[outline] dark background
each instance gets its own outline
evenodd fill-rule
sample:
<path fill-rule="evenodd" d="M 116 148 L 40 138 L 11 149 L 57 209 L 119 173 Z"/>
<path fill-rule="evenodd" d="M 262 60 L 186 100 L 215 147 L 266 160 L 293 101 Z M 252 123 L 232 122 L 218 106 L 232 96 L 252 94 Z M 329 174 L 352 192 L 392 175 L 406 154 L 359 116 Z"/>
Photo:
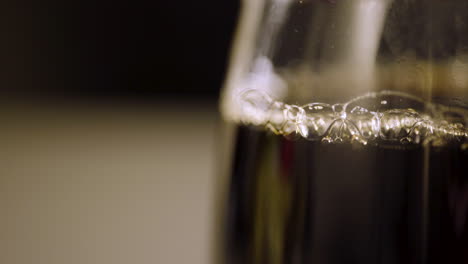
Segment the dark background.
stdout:
<path fill-rule="evenodd" d="M 158 100 L 163 99 L 216 101 L 224 78 L 228 55 L 239 9 L 239 1 L 231 0 L 178 1 L 172 0 L 163 0 L 111 1 L 106 0 L 88 1 L 56 1 L 46 0 L 30 2 L 16 1 L 4 2 L 0 7 L 0 31 L 2 35 L 0 43 L 0 86 L 3 99 L 14 98 L 51 98 L 80 99 Z"/>
<path fill-rule="evenodd" d="M 229 49 L 239 6 L 237 1 L 221 0 L 139 0 L 135 1 L 81 0 L 37 0 L 30 2 L 19 0 L 0 0 L 0 179 L 0 263 L 31 264 L 77 264 L 180 263 L 203 264 L 210 263 L 212 251 L 215 192 L 221 151 L 227 143 L 220 144 L 218 98 L 223 81 Z"/>

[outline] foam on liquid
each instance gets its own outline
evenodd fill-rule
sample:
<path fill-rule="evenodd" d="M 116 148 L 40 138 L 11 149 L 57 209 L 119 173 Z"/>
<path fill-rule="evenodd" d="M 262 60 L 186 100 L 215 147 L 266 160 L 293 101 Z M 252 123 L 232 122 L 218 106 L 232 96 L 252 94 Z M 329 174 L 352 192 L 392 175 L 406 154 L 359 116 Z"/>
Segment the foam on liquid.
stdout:
<path fill-rule="evenodd" d="M 315 102 L 301 106 L 280 102 L 257 90 L 251 90 L 241 93 L 237 99 L 236 109 L 231 109 L 226 119 L 236 122 L 240 122 L 246 125 L 263 126 L 278 135 L 289 137 L 302 137 L 308 140 L 319 140 L 329 143 L 358 142 L 365 145 L 370 143 L 381 144 L 395 142 L 405 144 L 430 144 L 434 146 L 442 146 L 455 143 L 465 150 L 468 149 L 468 110 L 460 107 L 450 107 L 440 104 L 430 103 L 408 94 L 392 91 L 384 91 L 367 94 L 339 104 L 330 104 Z"/>

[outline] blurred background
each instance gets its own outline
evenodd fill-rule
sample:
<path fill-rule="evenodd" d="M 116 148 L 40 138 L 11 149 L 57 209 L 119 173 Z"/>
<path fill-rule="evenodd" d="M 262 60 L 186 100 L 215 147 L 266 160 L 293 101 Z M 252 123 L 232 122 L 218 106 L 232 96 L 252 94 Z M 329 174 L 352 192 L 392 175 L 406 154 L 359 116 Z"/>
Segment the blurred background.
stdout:
<path fill-rule="evenodd" d="M 1 100 L 0 161 L 0 263 L 24 264 L 85 263 L 209 263 L 211 242 L 214 188 L 216 175 L 220 120 L 217 103 L 224 78 L 230 45 L 240 5 L 239 1 L 110 1 L 104 0 L 86 1 L 39 1 L 7 0 L 0 3 L 0 96 Z"/>

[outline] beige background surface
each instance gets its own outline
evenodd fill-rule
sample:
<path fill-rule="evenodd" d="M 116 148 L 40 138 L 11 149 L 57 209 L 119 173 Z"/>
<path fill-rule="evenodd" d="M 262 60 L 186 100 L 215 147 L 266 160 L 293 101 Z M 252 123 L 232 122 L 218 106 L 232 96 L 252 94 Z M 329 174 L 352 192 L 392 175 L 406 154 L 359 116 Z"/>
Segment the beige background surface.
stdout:
<path fill-rule="evenodd" d="M 24 106 L 5 107 L 0 115 L 2 126 L 0 134 L 0 263 L 21 264 L 97 263 L 101 264 L 138 263 L 209 263 L 210 255 L 213 204 L 214 152 L 215 148 L 216 120 L 215 108 L 209 109 L 193 106 L 152 108 L 113 105 L 105 107 L 89 106 Z"/>

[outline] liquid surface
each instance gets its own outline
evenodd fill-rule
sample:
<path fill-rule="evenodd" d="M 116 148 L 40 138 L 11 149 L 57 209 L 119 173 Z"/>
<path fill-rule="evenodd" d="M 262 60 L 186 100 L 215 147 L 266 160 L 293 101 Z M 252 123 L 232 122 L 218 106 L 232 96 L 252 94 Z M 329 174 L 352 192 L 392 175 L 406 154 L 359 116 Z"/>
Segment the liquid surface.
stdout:
<path fill-rule="evenodd" d="M 384 91 L 366 94 L 344 103 L 330 104 L 316 102 L 301 106 L 282 103 L 257 90 L 247 90 L 238 95 L 236 102 L 225 114 L 225 119 L 247 125 L 262 126 L 276 134 L 291 137 L 301 137 L 308 140 L 332 143 L 351 142 L 358 142 L 362 144 L 376 143 L 383 144 L 398 142 L 404 144 L 427 144 L 439 146 L 456 143 L 463 149 L 468 148 L 468 131 L 467 127 L 468 119 L 468 110 L 461 106 L 453 106 L 449 107 L 442 104 L 430 103 L 408 94 L 391 91 Z"/>

